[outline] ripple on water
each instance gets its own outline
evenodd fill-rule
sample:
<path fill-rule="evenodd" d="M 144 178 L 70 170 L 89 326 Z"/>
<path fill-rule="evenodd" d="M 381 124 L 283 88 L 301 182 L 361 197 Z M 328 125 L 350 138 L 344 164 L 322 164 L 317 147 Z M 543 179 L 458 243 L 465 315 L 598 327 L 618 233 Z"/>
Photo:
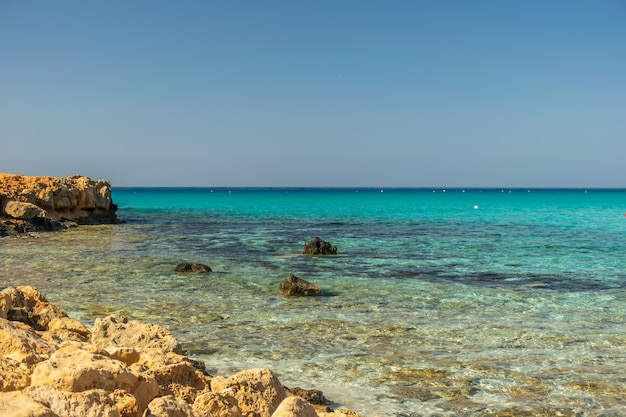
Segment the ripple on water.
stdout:
<path fill-rule="evenodd" d="M 376 239 L 369 239 L 371 223 L 363 220 L 350 229 L 349 221 L 310 222 L 304 227 L 288 221 L 257 227 L 248 219 L 224 220 L 220 218 L 183 224 L 146 222 L 121 226 L 90 227 L 25 239 L 3 239 L 0 243 L 2 285 L 33 284 L 73 317 L 90 324 L 97 317 L 116 312 L 141 320 L 163 324 L 172 330 L 190 353 L 206 361 L 211 372 L 227 374 L 256 365 L 274 368 L 284 384 L 321 388 L 329 398 L 366 415 L 574 415 L 618 415 L 625 408 L 626 340 L 626 300 L 623 275 L 616 260 L 602 261 L 603 270 L 594 270 L 600 261 L 591 261 L 589 269 L 572 267 L 573 258 L 566 256 L 551 269 L 549 260 L 567 254 L 563 245 L 531 245 L 517 240 L 530 239 L 535 231 L 546 241 L 563 235 L 562 229 L 543 231 L 521 227 L 511 229 L 468 227 L 459 222 L 389 224 Z M 290 272 L 316 283 L 325 293 L 323 297 L 287 299 L 275 295 L 278 285 Z M 308 258 L 300 255 L 301 244 L 319 232 L 345 251 L 340 257 Z M 173 273 L 174 266 L 183 260 L 210 264 L 213 274 L 185 276 Z M 575 255 L 595 250 L 586 246 L 574 250 Z M 503 253 L 498 246 L 514 248 Z"/>

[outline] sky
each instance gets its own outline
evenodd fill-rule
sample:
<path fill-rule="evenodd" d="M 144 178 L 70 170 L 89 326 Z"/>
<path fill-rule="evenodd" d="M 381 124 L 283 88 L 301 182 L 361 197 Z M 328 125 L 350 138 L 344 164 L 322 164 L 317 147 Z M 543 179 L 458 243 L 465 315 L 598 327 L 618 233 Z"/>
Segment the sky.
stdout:
<path fill-rule="evenodd" d="M 226 0 L 186 1 L 135 0 L 73 1 L 0 0 L 0 172 L 60 176 L 78 174 L 111 181 L 113 186 L 304 187 L 626 187 L 626 0 L 566 0 L 254 1 Z"/>

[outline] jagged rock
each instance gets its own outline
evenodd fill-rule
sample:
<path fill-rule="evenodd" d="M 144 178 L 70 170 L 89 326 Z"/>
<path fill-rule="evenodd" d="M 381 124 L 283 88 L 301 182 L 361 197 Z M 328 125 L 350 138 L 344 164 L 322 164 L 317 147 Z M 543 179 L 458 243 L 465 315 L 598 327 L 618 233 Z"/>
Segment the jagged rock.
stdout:
<path fill-rule="evenodd" d="M 14 391 L 12 392 L 0 392 L 0 412 L 3 417 L 60 417 L 49 408 L 43 405 L 24 393 L 22 392 Z"/>
<path fill-rule="evenodd" d="M 88 351 L 76 346 L 66 346 L 53 353 L 48 360 L 40 362 L 35 368 L 31 377 L 31 386 L 43 385 L 70 392 L 79 392 L 99 388 L 111 393 L 118 388 L 130 392 L 134 392 L 139 385 L 140 381 L 122 362 L 112 359 L 104 354 Z"/>
<path fill-rule="evenodd" d="M 58 347 L 40 338 L 32 328 L 20 322 L 12 322 L 5 319 L 0 319 L 0 357 L 4 357 L 23 364 L 30 369 L 40 362 L 47 359 Z"/>
<path fill-rule="evenodd" d="M 201 395 L 197 396 L 193 406 L 194 410 L 199 413 L 209 413 L 213 417 L 242 417 L 241 411 L 239 408 L 237 400 L 233 397 L 234 391 L 230 390 L 226 390 L 223 392 L 208 392 Z"/>
<path fill-rule="evenodd" d="M 101 389 L 92 389 L 80 392 L 70 392 L 59 390 L 49 386 L 32 386 L 22 391 L 26 394 L 40 403 L 45 405 L 51 409 L 55 416 L 70 417 L 121 417 L 115 402 L 107 392 Z"/>
<path fill-rule="evenodd" d="M 171 395 L 188 403 L 192 403 L 196 400 L 197 395 L 209 391 L 209 385 L 210 377 L 208 377 L 198 370 L 194 368 L 190 362 L 180 362 L 173 364 L 164 366 L 146 371 L 145 375 L 155 380 L 160 387 L 159 396 L 167 396 Z"/>
<path fill-rule="evenodd" d="M 211 390 L 214 392 L 222 392 L 226 390 L 232 390 L 233 396 L 237 401 L 242 414 L 247 417 L 270 417 L 279 405 L 286 397 L 286 393 L 282 385 L 274 375 L 271 370 L 264 368 L 258 368 L 239 372 L 229 378 L 219 377 L 215 377 L 211 382 Z"/>
<path fill-rule="evenodd" d="M 337 255 L 337 247 L 328 242 L 324 241 L 318 237 L 313 237 L 309 242 L 305 243 L 303 253 L 305 255 Z"/>
<path fill-rule="evenodd" d="M 36 217 L 46 217 L 47 214 L 46 211 L 32 203 L 16 201 L 8 201 L 5 207 L 5 213 L 9 216 L 15 219 L 22 220 L 31 220 Z"/>
<path fill-rule="evenodd" d="M 139 351 L 132 347 L 109 347 L 104 349 L 111 357 L 116 359 L 124 363 L 128 366 L 130 366 L 138 362 L 141 356 Z M 162 354 L 162 351 L 158 351 Z"/>
<path fill-rule="evenodd" d="M 0 355 L 0 375 L 2 376 L 0 379 L 0 392 L 14 391 L 23 389 L 30 385 L 30 371 L 26 365 L 11 358 L 1 357 Z"/>
<path fill-rule="evenodd" d="M 89 339 L 90 331 L 78 321 L 65 317 L 58 318 L 54 317 L 48 324 L 48 331 L 43 333 L 41 337 L 45 340 L 57 343 L 61 343 L 66 341 L 83 342 L 87 342 Z"/>
<path fill-rule="evenodd" d="M 141 417 L 140 408 L 135 397 L 129 393 L 123 390 L 118 389 L 113 392 L 110 396 L 114 402 L 120 417 Z"/>
<path fill-rule="evenodd" d="M 146 417 L 210 417 L 208 414 L 204 415 L 199 415 L 193 410 L 191 406 L 184 401 L 176 398 L 173 396 L 167 396 L 163 397 L 157 397 L 150 403 L 144 415 Z"/>
<path fill-rule="evenodd" d="M 182 348 L 171 332 L 158 325 L 152 324 L 143 324 L 135 320 L 130 320 L 120 315 L 113 314 L 103 318 L 97 318 L 91 330 L 90 342 L 94 345 L 101 348 L 115 347 L 158 348 L 165 352 L 174 352 L 182 355 Z"/>
<path fill-rule="evenodd" d="M 302 398 L 295 396 L 290 397 L 282 401 L 276 410 L 271 417 L 317 417 L 315 410 L 307 401 Z"/>
<path fill-rule="evenodd" d="M 175 272 L 184 273 L 202 273 L 213 272 L 209 266 L 197 263 L 180 263 L 174 268 Z"/>
<path fill-rule="evenodd" d="M 311 296 L 320 294 L 321 290 L 313 284 L 307 281 L 290 274 L 279 286 L 278 294 L 286 296 Z"/>
<path fill-rule="evenodd" d="M 51 304 L 34 287 L 16 287 L 0 291 L 0 416 L 5 417 L 204 417 L 271 417 L 308 417 L 309 408 L 296 400 L 290 400 L 280 407 L 287 395 L 282 385 L 270 370 L 262 368 L 243 371 L 228 378 L 220 377 L 213 378 L 200 371 L 202 364 L 181 354 L 179 344 L 170 332 L 159 326 L 139 323 L 115 314 L 98 320 L 91 329 L 70 318 Z M 295 389 L 291 391 L 316 399 L 324 396 L 311 391 Z M 317 413 L 329 417 L 359 417 L 355 414 L 328 414 L 325 407 Z"/>
<path fill-rule="evenodd" d="M 122 223 L 115 215 L 117 207 L 112 201 L 110 182 L 102 180 L 94 181 L 87 177 L 77 175 L 61 178 L 46 176 L 29 176 L 6 174 L 0 174 L 0 235 L 7 235 L 35 231 L 58 230 L 73 226 L 77 224 L 109 224 Z"/>
<path fill-rule="evenodd" d="M 1 292 L 0 301 L 2 305 L 1 311 L 6 311 L 6 317 L 8 320 L 17 321 L 27 324 L 37 330 L 47 330 L 49 324 L 53 319 L 67 317 L 67 315 L 47 300 L 38 290 L 31 286 L 21 286 L 17 287 L 8 287 Z"/>

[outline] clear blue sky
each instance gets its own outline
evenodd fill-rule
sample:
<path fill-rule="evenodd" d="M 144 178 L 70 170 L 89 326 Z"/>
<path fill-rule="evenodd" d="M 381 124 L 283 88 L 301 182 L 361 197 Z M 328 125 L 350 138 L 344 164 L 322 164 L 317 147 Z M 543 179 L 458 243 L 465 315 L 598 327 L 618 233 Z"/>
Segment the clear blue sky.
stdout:
<path fill-rule="evenodd" d="M 367 186 L 626 187 L 626 0 L 560 0 L 262 1 L 54 1 L 0 0 L 0 172 L 63 176 L 75 173 L 111 180 L 115 186 Z"/>

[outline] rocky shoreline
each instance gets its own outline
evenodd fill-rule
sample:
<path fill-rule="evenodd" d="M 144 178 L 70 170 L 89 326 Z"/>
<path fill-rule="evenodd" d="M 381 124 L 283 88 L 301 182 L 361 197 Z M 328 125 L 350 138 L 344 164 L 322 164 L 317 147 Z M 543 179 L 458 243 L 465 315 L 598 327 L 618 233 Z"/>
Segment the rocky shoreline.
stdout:
<path fill-rule="evenodd" d="M 32 286 L 5 287 L 0 293 L 0 414 L 4 417 L 359 417 L 353 411 L 342 409 L 335 411 L 325 405 L 327 401 L 320 391 L 284 387 L 270 369 L 263 368 L 244 370 L 228 377 L 208 375 L 203 363 L 185 355 L 181 346 L 171 333 L 161 326 L 141 323 L 116 314 L 96 319 L 90 328 L 70 318 Z M 0 174 L 0 236 L 11 236 L 32 232 L 61 230 L 85 224 L 121 224 L 115 213 L 118 207 L 112 202 L 110 182 L 76 175 L 64 178 Z M 197 267 L 185 264 L 181 272 L 199 272 Z M 201 272 L 211 271 L 207 266 Z"/>
<path fill-rule="evenodd" d="M 110 182 L 104 180 L 93 180 L 88 177 L 76 175 L 62 178 L 47 176 L 29 176 L 0 173 L 0 236 L 16 235 L 31 232 L 60 230 L 85 224 L 112 224 L 121 223 L 115 213 L 118 207 L 112 202 Z"/>
<path fill-rule="evenodd" d="M 115 314 L 96 319 L 90 328 L 72 319 L 51 303 L 33 286 L 8 287 L 0 292 L 0 415 L 7 417 L 313 417 L 359 417 L 348 409 L 333 410 L 323 404 L 326 400 L 320 391 L 284 387 L 270 369 L 263 368 L 244 370 L 228 377 L 207 375 L 203 364 L 185 355 L 181 346 L 171 333 L 161 326 L 141 323 Z"/>

